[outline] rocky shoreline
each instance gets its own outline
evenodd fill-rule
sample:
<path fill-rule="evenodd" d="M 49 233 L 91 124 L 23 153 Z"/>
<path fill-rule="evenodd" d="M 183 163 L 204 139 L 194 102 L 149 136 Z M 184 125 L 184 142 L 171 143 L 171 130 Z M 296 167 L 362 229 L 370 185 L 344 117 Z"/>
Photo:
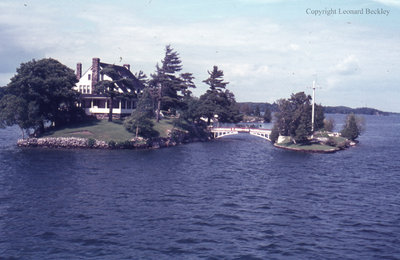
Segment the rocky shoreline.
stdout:
<path fill-rule="evenodd" d="M 334 153 L 342 149 L 336 147 L 332 147 L 332 149 L 328 150 L 316 150 L 312 149 L 308 150 L 299 148 L 295 148 L 291 147 L 283 146 L 275 144 L 274 145 L 275 147 L 286 150 L 294 151 L 298 152 L 311 153 Z"/>
<path fill-rule="evenodd" d="M 276 144 L 276 143 L 272 145 L 275 145 L 273 146 L 281 149 L 293 151 L 307 153 L 333 153 L 350 148 L 356 146 L 358 142 L 352 141 L 348 141 L 346 144 L 346 145 L 339 147 L 331 147 L 333 148 L 324 150 L 312 149 L 305 149 L 294 147 L 290 147 L 282 145 Z"/>
<path fill-rule="evenodd" d="M 204 142 L 209 140 L 209 138 L 190 137 L 186 132 L 180 131 L 179 132 L 175 132 L 173 136 L 164 138 L 160 137 L 144 140 L 144 139 L 121 141 L 123 142 L 108 141 L 110 142 L 89 138 L 67 137 L 47 137 L 35 138 L 19 139 L 17 142 L 17 146 L 22 147 L 30 147 L 53 148 L 76 149 L 76 148 L 85 149 L 157 149 L 167 147 L 172 147 L 183 143 L 200 142 Z"/>

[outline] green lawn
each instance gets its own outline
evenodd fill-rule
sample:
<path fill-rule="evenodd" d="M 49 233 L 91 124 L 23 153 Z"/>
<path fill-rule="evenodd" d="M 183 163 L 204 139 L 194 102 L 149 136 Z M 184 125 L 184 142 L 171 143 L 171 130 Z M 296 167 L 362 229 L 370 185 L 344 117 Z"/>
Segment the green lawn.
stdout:
<path fill-rule="evenodd" d="M 335 150 L 338 148 L 330 146 L 321 144 L 314 144 L 306 145 L 296 144 L 290 143 L 292 144 L 285 143 L 287 144 L 278 144 L 280 145 L 288 148 L 299 149 L 309 151 L 313 150 L 318 151 L 330 151 Z"/>
<path fill-rule="evenodd" d="M 173 127 L 173 120 L 171 119 L 164 119 L 159 121 L 159 123 L 157 123 L 155 119 L 152 120 L 154 124 L 154 129 L 160 133 L 160 137 L 167 137 L 168 133 Z"/>
<path fill-rule="evenodd" d="M 112 140 L 117 142 L 122 141 L 130 140 L 134 137 L 134 133 L 129 132 L 125 129 L 121 120 L 114 120 L 113 122 L 109 122 L 106 120 L 97 120 L 89 122 L 73 125 L 50 131 L 45 133 L 43 137 L 72 137 L 89 138 L 93 138 L 98 140 L 102 140 L 107 142 Z M 173 129 L 172 120 L 168 119 L 164 119 L 157 124 L 154 119 L 154 129 L 160 133 L 160 137 L 167 137 L 168 131 Z"/>
<path fill-rule="evenodd" d="M 93 138 L 99 140 L 108 141 L 112 140 L 117 141 L 123 141 L 132 139 L 134 137 L 133 133 L 128 132 L 123 126 L 121 120 L 116 120 L 112 122 L 108 122 L 107 120 L 94 120 L 96 121 L 86 122 L 87 123 L 73 125 L 45 133 L 44 137 L 72 137 L 89 138 Z"/>

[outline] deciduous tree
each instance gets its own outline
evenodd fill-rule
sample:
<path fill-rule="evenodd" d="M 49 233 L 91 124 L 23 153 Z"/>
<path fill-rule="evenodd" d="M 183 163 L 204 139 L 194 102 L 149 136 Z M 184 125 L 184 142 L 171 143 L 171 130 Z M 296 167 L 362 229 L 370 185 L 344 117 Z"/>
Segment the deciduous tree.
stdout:
<path fill-rule="evenodd" d="M 278 105 L 279 111 L 276 115 L 276 125 L 280 135 L 289 136 L 296 142 L 307 142 L 308 138 L 312 133 L 311 128 L 311 115 L 312 111 L 311 104 L 311 96 L 307 96 L 304 92 L 300 92 L 292 95 L 289 99 L 283 99 L 278 101 Z M 322 106 L 316 105 L 315 130 L 317 130 L 323 127 L 323 122 L 324 116 Z"/>
<path fill-rule="evenodd" d="M 77 112 L 76 104 L 79 96 L 78 92 L 72 89 L 77 81 L 74 71 L 54 59 L 33 60 L 22 64 L 17 69 L 17 74 L 13 77 L 4 91 L 7 93 L 1 98 L 2 110 L 0 118 L 1 125 L 10 125 L 17 124 L 25 130 L 32 129 L 38 134 L 44 131 L 44 124 L 50 122 L 56 125 L 67 123 L 63 120 L 72 120 L 73 114 Z"/>

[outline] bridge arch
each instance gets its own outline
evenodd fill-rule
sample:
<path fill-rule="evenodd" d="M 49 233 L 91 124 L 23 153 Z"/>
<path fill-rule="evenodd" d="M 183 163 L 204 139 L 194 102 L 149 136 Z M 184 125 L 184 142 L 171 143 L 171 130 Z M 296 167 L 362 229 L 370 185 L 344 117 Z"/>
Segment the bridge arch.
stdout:
<path fill-rule="evenodd" d="M 271 141 L 270 139 L 271 129 L 251 128 L 245 128 L 235 127 L 231 128 L 223 127 L 214 127 L 210 129 L 213 134 L 214 134 L 214 138 L 221 138 L 225 136 L 231 135 L 235 135 L 241 133 L 248 133 L 254 136 L 255 136 Z"/>

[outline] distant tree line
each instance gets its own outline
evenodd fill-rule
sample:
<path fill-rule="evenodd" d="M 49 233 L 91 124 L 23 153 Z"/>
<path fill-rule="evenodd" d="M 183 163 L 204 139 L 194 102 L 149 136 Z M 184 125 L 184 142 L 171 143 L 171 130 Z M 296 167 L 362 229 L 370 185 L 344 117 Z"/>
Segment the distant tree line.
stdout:
<path fill-rule="evenodd" d="M 365 107 L 361 108 L 352 108 L 344 106 L 323 106 L 324 113 L 329 114 L 349 114 L 353 113 L 353 114 L 376 115 L 388 115 L 393 113 L 381 111 L 377 109 Z M 260 102 L 238 102 L 238 104 L 242 113 L 246 114 L 246 111 L 254 111 L 259 106 L 260 111 L 264 111 L 268 109 L 272 112 L 278 112 L 279 110 L 277 102 L 272 103 L 264 102 L 266 103 Z"/>
<path fill-rule="evenodd" d="M 351 114 L 351 113 L 355 114 L 374 115 L 388 115 L 391 113 L 387 112 L 384 112 L 380 110 L 372 108 L 365 107 L 361 108 L 351 108 L 343 106 L 326 106 L 324 107 L 324 111 L 325 113 L 338 114 Z"/>

